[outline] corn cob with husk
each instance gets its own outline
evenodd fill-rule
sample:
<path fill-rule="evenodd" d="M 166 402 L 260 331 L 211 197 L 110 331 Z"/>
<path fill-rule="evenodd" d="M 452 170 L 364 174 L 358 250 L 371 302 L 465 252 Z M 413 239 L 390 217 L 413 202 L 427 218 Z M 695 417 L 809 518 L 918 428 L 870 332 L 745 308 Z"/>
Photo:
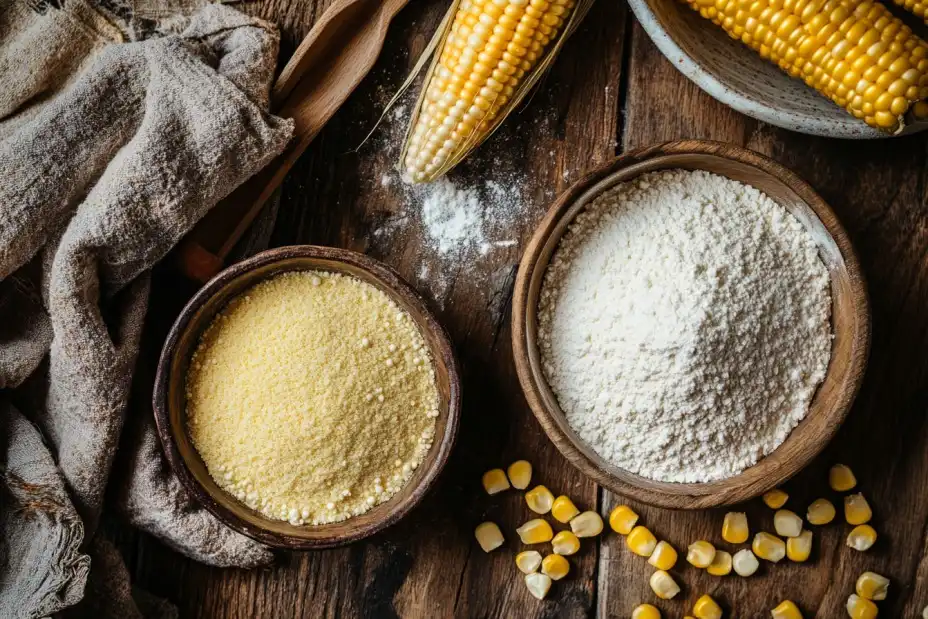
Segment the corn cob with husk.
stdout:
<path fill-rule="evenodd" d="M 903 129 L 907 118 L 924 119 L 928 114 L 928 45 L 879 2 L 871 0 L 683 0 L 704 17 L 718 24 L 733 38 L 741 41 L 794 77 L 798 77 L 856 117 L 879 129 L 894 133 Z"/>
<path fill-rule="evenodd" d="M 425 79 L 425 84 L 412 117 L 401 157 L 401 167 L 412 182 L 429 182 L 443 175 L 490 135 L 537 81 L 588 8 L 593 0 L 455 0 L 433 43 L 437 50 Z"/>

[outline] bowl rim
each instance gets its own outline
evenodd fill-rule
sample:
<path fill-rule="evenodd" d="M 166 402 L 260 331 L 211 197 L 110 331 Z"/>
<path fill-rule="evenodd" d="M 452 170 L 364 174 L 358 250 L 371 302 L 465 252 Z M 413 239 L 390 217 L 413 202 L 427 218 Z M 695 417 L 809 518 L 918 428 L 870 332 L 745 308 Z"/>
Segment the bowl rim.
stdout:
<path fill-rule="evenodd" d="M 344 249 L 312 245 L 291 245 L 269 249 L 229 266 L 210 279 L 184 306 L 171 328 L 159 357 L 152 400 L 156 426 L 164 454 L 171 468 L 189 494 L 221 522 L 235 531 L 272 547 L 294 550 L 320 549 L 343 546 L 375 534 L 396 523 L 416 507 L 433 487 L 448 461 L 458 434 L 461 409 L 461 392 L 460 369 L 448 334 L 429 309 L 422 298 L 393 268 L 364 254 Z M 358 525 L 347 534 L 305 538 L 274 532 L 246 521 L 216 499 L 208 489 L 198 481 L 178 448 L 174 427 L 170 420 L 169 396 L 172 383 L 171 366 L 179 341 L 189 327 L 198 310 L 230 283 L 258 268 L 299 258 L 310 258 L 345 264 L 365 272 L 389 288 L 388 296 L 398 297 L 416 309 L 434 338 L 440 363 L 445 366 L 448 377 L 448 413 L 442 440 L 431 447 L 437 452 L 433 461 L 415 487 L 403 496 L 396 495 L 384 503 L 389 509 L 382 518 Z M 350 523 L 353 519 L 336 523 L 316 526 L 320 529 Z"/>
<path fill-rule="evenodd" d="M 625 153 L 578 180 L 558 197 L 537 226 L 520 262 L 513 293 L 512 334 L 513 355 L 520 384 L 529 406 L 549 438 L 566 458 L 583 473 L 613 492 L 654 506 L 676 509 L 700 509 L 735 504 L 755 497 L 781 484 L 804 468 L 826 447 L 843 423 L 860 388 L 869 353 L 871 320 L 865 281 L 848 235 L 827 203 L 806 183 L 790 170 L 768 158 L 740 146 L 705 140 L 685 140 L 654 144 Z M 564 232 L 556 233 L 567 216 L 575 217 L 583 208 L 572 214 L 570 210 L 578 201 L 618 172 L 661 158 L 667 155 L 708 155 L 732 161 L 774 178 L 794 192 L 812 211 L 836 244 L 847 272 L 853 301 L 850 358 L 847 375 L 833 407 L 825 413 L 829 421 L 825 431 L 815 437 L 814 448 L 805 450 L 762 479 L 745 479 L 747 473 L 763 462 L 766 456 L 734 477 L 703 483 L 685 483 L 657 482 L 615 467 L 596 454 L 570 429 L 559 406 L 549 409 L 542 391 L 552 393 L 538 364 L 532 362 L 531 351 L 538 360 L 537 345 L 533 347 L 535 322 L 529 315 L 537 310 L 529 301 L 536 270 L 546 271 L 548 263 L 543 254 L 556 234 L 558 243 Z M 630 481 L 624 480 L 609 471 L 609 467 L 621 471 Z"/>

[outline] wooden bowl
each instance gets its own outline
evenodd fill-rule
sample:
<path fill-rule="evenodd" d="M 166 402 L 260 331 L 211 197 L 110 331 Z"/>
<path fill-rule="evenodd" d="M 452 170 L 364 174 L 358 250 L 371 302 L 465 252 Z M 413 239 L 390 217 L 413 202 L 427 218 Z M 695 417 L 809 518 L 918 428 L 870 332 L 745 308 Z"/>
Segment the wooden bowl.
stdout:
<path fill-rule="evenodd" d="M 427 309 L 420 296 L 389 267 L 364 255 L 341 249 L 312 246 L 294 246 L 269 250 L 225 269 L 205 285 L 186 305 L 169 333 L 159 361 L 153 398 L 156 423 L 167 459 L 186 489 L 213 514 L 231 528 L 271 546 L 293 549 L 309 549 L 339 546 L 367 537 L 393 524 L 409 512 L 426 494 L 445 465 L 454 442 L 459 422 L 461 393 L 458 369 L 447 334 Z M 239 502 L 214 482 L 187 434 L 184 383 L 190 358 L 202 334 L 217 313 L 233 298 L 260 281 L 280 273 L 295 270 L 321 270 L 352 275 L 382 290 L 414 319 L 429 348 L 434 362 L 440 402 L 434 442 L 424 461 L 396 495 L 365 513 L 341 522 L 316 526 L 295 526 L 287 522 L 270 519 Z"/>
<path fill-rule="evenodd" d="M 598 483 L 619 494 L 660 507 L 693 509 L 732 504 L 747 500 L 777 486 L 805 467 L 829 442 L 845 418 L 859 388 L 865 369 L 870 337 L 870 315 L 864 280 L 849 239 L 832 211 L 807 183 L 775 162 L 740 147 L 705 141 L 683 141 L 656 145 L 626 154 L 577 182 L 560 196 L 541 222 L 526 249 L 520 265 L 514 291 L 512 339 L 517 372 L 528 403 L 551 440 L 572 463 Z M 833 348 L 827 372 L 813 399 L 808 414 L 777 449 L 741 474 L 719 481 L 703 483 L 673 483 L 650 480 L 614 466 L 598 455 L 573 432 L 543 374 L 537 340 L 537 310 L 540 291 L 548 263 L 567 227 L 588 202 L 609 187 L 643 173 L 668 168 L 696 169 L 715 173 L 756 187 L 791 212 L 812 235 L 831 277 Z"/>

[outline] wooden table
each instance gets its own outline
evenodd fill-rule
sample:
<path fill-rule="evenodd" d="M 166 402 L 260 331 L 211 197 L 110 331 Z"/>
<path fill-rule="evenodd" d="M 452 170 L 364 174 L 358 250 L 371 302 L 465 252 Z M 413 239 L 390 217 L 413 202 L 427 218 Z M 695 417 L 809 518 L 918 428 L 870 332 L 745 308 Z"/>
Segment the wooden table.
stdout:
<path fill-rule="evenodd" d="M 452 336 L 463 368 L 465 401 L 460 439 L 439 486 L 406 520 L 375 538 L 338 550 L 283 554 L 272 568 L 253 571 L 209 568 L 181 557 L 151 538 L 133 536 L 122 545 L 137 584 L 178 604 L 184 617 L 627 617 L 639 602 L 656 602 L 647 582 L 652 569 L 613 533 L 585 543 L 566 580 L 556 583 L 547 602 L 531 599 L 513 564 L 515 528 L 530 516 L 515 491 L 491 499 L 480 489 L 481 472 L 525 457 L 535 465 L 537 479 L 581 505 L 607 513 L 618 499 L 578 474 L 549 443 L 523 400 L 511 361 L 509 301 L 520 251 L 554 195 L 584 173 L 625 150 L 660 141 L 702 137 L 739 144 L 773 157 L 809 181 L 833 207 L 851 234 L 869 282 L 873 313 L 873 346 L 867 376 L 849 420 L 827 452 L 787 486 L 791 506 L 801 514 L 812 499 L 829 495 L 825 471 L 835 461 L 851 464 L 873 506 L 880 542 L 868 553 L 858 553 L 843 545 L 849 527 L 837 522 L 816 532 L 815 549 L 809 564 L 765 565 L 754 578 L 712 577 L 681 562 L 675 572 L 685 588 L 677 600 L 657 603 L 667 617 L 682 617 L 706 591 L 722 602 L 730 617 L 765 617 L 782 598 L 797 601 L 807 617 L 838 618 L 859 574 L 869 568 L 892 578 L 891 597 L 880 605 L 881 617 L 917 618 L 928 601 L 928 271 L 928 140 L 925 135 L 875 142 L 827 140 L 784 131 L 741 116 L 701 92 L 660 55 L 621 1 L 599 0 L 528 105 L 475 154 L 457 181 L 495 179 L 502 173 L 524 177 L 525 214 L 508 234 L 519 243 L 451 263 L 439 259 L 424 238 L 416 210 L 408 206 L 398 183 L 382 183 L 397 156 L 396 127 L 386 126 L 354 152 L 426 43 L 447 4 L 436 0 L 413 0 L 396 21 L 377 67 L 304 155 L 285 183 L 270 245 L 310 243 L 352 248 L 389 263 L 421 291 Z M 633 505 L 649 528 L 681 549 L 700 537 L 719 542 L 723 510 L 683 513 Z M 326 5 L 322 0 L 262 0 L 244 7 L 279 24 L 283 32 L 282 59 L 287 57 Z M 474 543 L 473 526 L 487 518 L 500 522 L 510 539 L 504 548 L 486 556 Z M 744 506 L 755 529 L 772 527 L 772 512 L 756 500 Z"/>

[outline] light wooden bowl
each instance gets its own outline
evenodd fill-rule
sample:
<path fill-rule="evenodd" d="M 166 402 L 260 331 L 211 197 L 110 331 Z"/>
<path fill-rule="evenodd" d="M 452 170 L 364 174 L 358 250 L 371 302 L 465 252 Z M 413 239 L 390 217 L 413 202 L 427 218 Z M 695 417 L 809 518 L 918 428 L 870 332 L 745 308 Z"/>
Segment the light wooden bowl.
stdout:
<path fill-rule="evenodd" d="M 425 496 L 446 463 L 456 437 L 460 413 L 461 391 L 458 369 L 447 334 L 427 309 L 420 296 L 390 268 L 364 255 L 341 249 L 312 246 L 292 246 L 267 251 L 227 268 L 207 283 L 187 304 L 170 331 L 159 361 L 153 400 L 156 423 L 167 459 L 186 489 L 209 511 L 233 529 L 271 546 L 293 549 L 325 548 L 347 544 L 378 532 L 401 519 Z M 240 503 L 214 482 L 187 434 L 184 384 L 190 358 L 202 334 L 217 313 L 233 298 L 260 281 L 280 273 L 295 270 L 321 270 L 352 275 L 382 290 L 413 318 L 428 345 L 434 362 L 440 402 L 434 442 L 424 461 L 405 485 L 394 497 L 365 513 L 342 522 L 316 526 L 295 526 L 283 521 L 272 520 Z"/>
<path fill-rule="evenodd" d="M 747 500 L 777 486 L 805 467 L 830 441 L 845 418 L 859 388 L 864 373 L 870 340 L 870 316 L 865 284 L 850 241 L 831 209 L 806 183 L 784 167 L 753 152 L 731 145 L 702 141 L 682 141 L 657 145 L 627 154 L 577 182 L 560 196 L 541 222 L 526 249 L 519 268 L 513 299 L 512 338 L 517 373 L 528 403 L 551 440 L 570 461 L 592 479 L 616 493 L 660 507 L 693 509 L 732 504 Z M 651 480 L 611 465 L 598 455 L 571 429 L 542 371 L 537 340 L 537 305 L 544 275 L 551 257 L 568 225 L 587 203 L 608 188 L 643 173 L 668 168 L 706 170 L 756 187 L 790 211 L 811 232 L 831 276 L 833 347 L 827 373 L 812 402 L 809 413 L 779 448 L 735 477 L 708 483 L 670 483 Z"/>

